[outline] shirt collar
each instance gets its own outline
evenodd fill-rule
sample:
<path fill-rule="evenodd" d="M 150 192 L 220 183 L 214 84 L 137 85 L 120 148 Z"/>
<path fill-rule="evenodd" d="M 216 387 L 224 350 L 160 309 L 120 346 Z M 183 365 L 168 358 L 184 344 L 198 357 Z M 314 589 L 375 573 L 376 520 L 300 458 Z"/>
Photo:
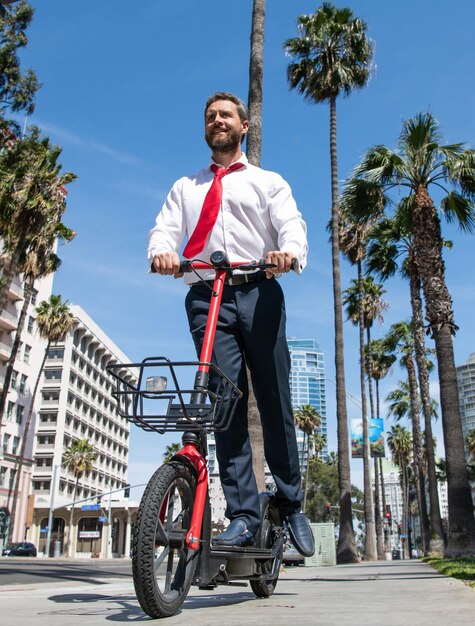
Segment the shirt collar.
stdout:
<path fill-rule="evenodd" d="M 230 165 L 234 165 L 234 163 L 243 163 L 246 168 L 248 164 L 248 160 L 244 152 L 242 152 L 240 158 L 236 161 L 230 164 Z M 208 169 L 211 169 L 211 165 L 216 165 L 219 167 L 223 167 L 219 164 L 217 164 L 211 157 L 210 165 L 209 163 Z"/>

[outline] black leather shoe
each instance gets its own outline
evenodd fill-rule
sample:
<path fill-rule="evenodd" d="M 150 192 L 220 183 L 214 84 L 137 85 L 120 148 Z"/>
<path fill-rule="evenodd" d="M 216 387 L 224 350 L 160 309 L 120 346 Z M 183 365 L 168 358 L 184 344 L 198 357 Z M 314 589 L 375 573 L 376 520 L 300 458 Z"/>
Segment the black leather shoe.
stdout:
<path fill-rule="evenodd" d="M 246 523 L 241 519 L 237 518 L 231 522 L 226 530 L 212 538 L 212 545 L 220 547 L 242 547 L 252 545 L 254 541 L 254 534 L 247 530 Z"/>
<path fill-rule="evenodd" d="M 313 555 L 315 551 L 314 537 L 307 518 L 303 512 L 288 515 L 286 519 L 291 540 L 298 552 L 305 557 L 309 557 Z"/>

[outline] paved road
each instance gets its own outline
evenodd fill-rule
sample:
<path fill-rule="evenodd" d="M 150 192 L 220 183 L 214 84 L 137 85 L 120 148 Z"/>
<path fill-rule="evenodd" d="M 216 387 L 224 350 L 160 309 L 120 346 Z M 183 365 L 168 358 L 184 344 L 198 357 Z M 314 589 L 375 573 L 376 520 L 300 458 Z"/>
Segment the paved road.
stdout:
<path fill-rule="evenodd" d="M 64 581 L 75 582 L 88 582 L 95 585 L 97 580 L 106 579 L 129 579 L 131 575 L 131 561 L 118 559 L 108 560 L 93 559 L 83 560 L 16 558 L 0 558 L 0 591 L 3 585 L 22 584 L 34 585 L 43 584 L 53 584 Z"/>
<path fill-rule="evenodd" d="M 193 588 L 181 612 L 161 623 L 172 626 L 184 625 L 209 626 L 298 626 L 382 626 L 473 626 L 475 611 L 475 591 L 460 582 L 440 575 L 427 565 L 417 561 L 391 561 L 344 566 L 311 568 L 288 568 L 281 574 L 276 591 L 271 598 L 265 600 L 255 599 L 249 587 L 220 587 L 213 592 L 197 590 Z M 88 582 L 65 581 L 54 584 L 3 585 L 0 589 L 0 624 L 26 626 L 95 626 L 109 623 L 150 621 L 142 612 L 135 598 L 131 581 L 123 578 L 116 579 L 98 578 Z"/>

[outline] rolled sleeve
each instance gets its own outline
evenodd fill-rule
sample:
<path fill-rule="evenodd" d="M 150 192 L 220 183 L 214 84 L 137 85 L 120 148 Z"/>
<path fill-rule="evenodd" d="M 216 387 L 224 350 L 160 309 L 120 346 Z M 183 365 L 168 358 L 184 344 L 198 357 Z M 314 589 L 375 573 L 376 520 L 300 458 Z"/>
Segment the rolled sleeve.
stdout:
<path fill-rule="evenodd" d="M 278 175 L 275 175 L 269 194 L 269 212 L 272 223 L 278 235 L 278 242 L 279 250 L 293 253 L 298 262 L 295 268 L 296 272 L 300 274 L 306 266 L 308 249 L 306 224 L 297 208 L 297 206 L 290 187 L 286 181 Z"/>
<path fill-rule="evenodd" d="M 169 193 L 163 206 L 156 219 L 155 226 L 150 230 L 147 251 L 147 256 L 149 263 L 152 263 L 155 255 L 164 252 L 178 252 L 180 248 L 185 235 L 185 223 L 182 198 L 182 179 L 179 179 L 173 186 Z"/>

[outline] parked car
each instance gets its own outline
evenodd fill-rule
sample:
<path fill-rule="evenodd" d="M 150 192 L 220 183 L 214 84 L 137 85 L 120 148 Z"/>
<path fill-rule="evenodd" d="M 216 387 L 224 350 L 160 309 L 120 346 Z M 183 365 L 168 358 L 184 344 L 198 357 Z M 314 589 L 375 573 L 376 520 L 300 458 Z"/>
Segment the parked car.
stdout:
<path fill-rule="evenodd" d="M 2 552 L 2 556 L 14 556 L 37 557 L 37 550 L 33 543 L 27 542 L 18 542 L 4 546 Z"/>
<path fill-rule="evenodd" d="M 292 544 L 288 543 L 284 545 L 283 560 L 283 565 L 293 565 L 297 566 L 303 564 L 304 564 L 304 558 L 296 549 Z"/>

